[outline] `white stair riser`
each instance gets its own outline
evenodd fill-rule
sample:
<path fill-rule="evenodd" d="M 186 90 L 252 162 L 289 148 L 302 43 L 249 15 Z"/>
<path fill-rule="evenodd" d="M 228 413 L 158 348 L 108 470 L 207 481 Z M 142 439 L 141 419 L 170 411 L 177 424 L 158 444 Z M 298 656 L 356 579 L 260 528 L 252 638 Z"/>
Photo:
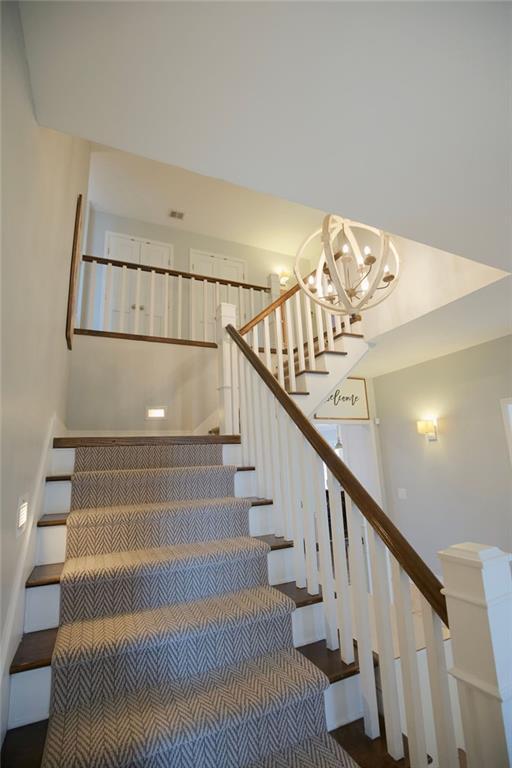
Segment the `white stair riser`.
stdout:
<path fill-rule="evenodd" d="M 53 584 L 44 586 L 30 588 L 25 590 L 25 613 L 24 632 L 32 632 L 58 626 L 59 622 L 60 594 L 60 584 Z"/>
<path fill-rule="evenodd" d="M 272 585 L 282 584 L 294 580 L 293 547 L 285 549 L 275 550 L 269 553 L 268 558 L 268 567 L 269 583 Z"/>
<path fill-rule="evenodd" d="M 44 505 L 44 514 L 52 514 L 65 513 L 70 511 L 71 501 L 71 481 L 67 480 L 47 482 L 45 486 Z M 235 473 L 234 488 L 236 497 L 257 496 L 258 492 L 256 485 L 255 471 L 243 471 Z"/>
<path fill-rule="evenodd" d="M 52 448 L 50 458 L 50 468 L 49 473 L 52 475 L 64 475 L 73 473 L 75 460 L 75 448 Z M 241 445 L 233 444 L 222 445 L 222 456 L 223 464 L 228 465 L 240 465 L 242 456 Z"/>
<path fill-rule="evenodd" d="M 41 668 L 11 675 L 10 682 L 8 729 L 14 728 L 43 720 L 49 717 L 50 692 L 51 688 L 51 667 Z"/>
<path fill-rule="evenodd" d="M 325 709 L 326 713 L 327 729 L 331 731 L 348 723 L 355 721 L 363 716 L 363 703 L 361 689 L 360 675 L 358 674 L 331 684 L 324 694 Z"/>
<path fill-rule="evenodd" d="M 65 524 L 60 526 L 39 527 L 37 530 L 37 540 L 36 565 L 42 565 L 63 562 L 65 558 L 66 541 L 67 531 Z"/>
<path fill-rule="evenodd" d="M 66 539 L 66 525 L 57 526 L 39 527 L 37 531 L 37 549 L 36 564 L 39 565 L 55 563 L 64 561 L 65 557 Z M 275 529 L 273 523 L 273 518 L 274 512 L 273 505 L 252 507 L 249 511 L 249 527 L 251 536 L 258 536 L 273 533 Z"/>
<path fill-rule="evenodd" d="M 325 639 L 326 635 L 323 605 L 322 602 L 311 605 L 302 607 L 295 610 L 292 616 L 293 643 L 295 647 L 299 647 Z"/>

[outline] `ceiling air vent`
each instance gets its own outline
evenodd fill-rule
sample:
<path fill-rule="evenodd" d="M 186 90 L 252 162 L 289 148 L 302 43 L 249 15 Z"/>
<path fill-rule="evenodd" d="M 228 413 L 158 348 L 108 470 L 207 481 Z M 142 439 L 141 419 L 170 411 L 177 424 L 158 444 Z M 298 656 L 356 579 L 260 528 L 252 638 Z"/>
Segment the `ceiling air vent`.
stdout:
<path fill-rule="evenodd" d="M 171 218 L 179 220 L 183 220 L 184 218 L 184 212 L 176 210 L 171 210 L 169 215 L 170 217 Z"/>

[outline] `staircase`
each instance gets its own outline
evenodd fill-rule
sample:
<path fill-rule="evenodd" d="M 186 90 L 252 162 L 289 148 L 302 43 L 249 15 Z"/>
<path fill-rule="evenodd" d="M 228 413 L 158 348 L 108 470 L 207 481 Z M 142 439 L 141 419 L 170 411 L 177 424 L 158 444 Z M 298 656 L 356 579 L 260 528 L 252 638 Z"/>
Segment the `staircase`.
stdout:
<path fill-rule="evenodd" d="M 348 766 L 357 765 L 327 732 L 324 693 L 329 687 L 329 678 L 293 645 L 292 616 L 297 604 L 285 592 L 270 586 L 268 581 L 286 577 L 286 567 L 272 561 L 282 555 L 284 545 L 271 534 L 272 500 L 251 497 L 254 468 L 236 466 L 241 449 L 235 438 L 163 438 L 135 438 L 125 446 L 103 439 L 57 439 L 53 453 L 53 472 L 47 479 L 46 502 L 48 513 L 39 521 L 38 564 L 27 583 L 26 633 L 11 669 L 11 726 L 41 719 L 50 712 L 42 765 L 46 768 L 85 766 Z"/>

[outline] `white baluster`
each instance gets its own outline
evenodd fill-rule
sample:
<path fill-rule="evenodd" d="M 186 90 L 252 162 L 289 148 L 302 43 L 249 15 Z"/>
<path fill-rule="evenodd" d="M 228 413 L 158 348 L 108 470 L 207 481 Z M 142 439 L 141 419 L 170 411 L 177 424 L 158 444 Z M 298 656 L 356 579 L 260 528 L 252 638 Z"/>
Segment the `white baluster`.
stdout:
<path fill-rule="evenodd" d="M 153 269 L 150 274 L 150 295 L 149 318 L 149 335 L 154 335 L 154 314 L 155 292 L 155 273 Z"/>
<path fill-rule="evenodd" d="M 288 457 L 290 482 L 289 493 L 293 519 L 294 559 L 294 574 L 297 587 L 302 588 L 306 588 L 306 568 L 304 548 L 304 532 L 302 506 L 302 499 L 300 491 L 301 486 L 299 473 L 300 471 L 299 446 L 302 435 L 295 426 L 291 419 L 287 419 L 288 425 Z"/>
<path fill-rule="evenodd" d="M 233 434 L 240 434 L 241 430 L 240 417 L 240 395 L 237 357 L 238 349 L 237 345 L 231 339 L 231 363 L 232 385 L 232 424 Z"/>
<path fill-rule="evenodd" d="M 341 498 L 341 486 L 329 470 L 328 479 L 329 502 L 332 533 L 337 604 L 338 625 L 340 632 L 341 659 L 347 664 L 353 663 L 354 659 L 353 631 L 348 576 L 346 537 Z"/>
<path fill-rule="evenodd" d="M 141 277 L 142 273 L 140 267 L 136 271 L 136 283 L 135 298 L 134 321 L 134 333 L 138 335 L 139 329 L 140 303 L 141 285 Z"/>
<path fill-rule="evenodd" d="M 245 359 L 243 353 L 240 351 L 237 358 L 238 366 L 238 373 L 240 397 L 240 425 L 241 443 L 242 465 L 246 466 L 250 465 L 251 460 L 250 453 L 249 435 L 248 412 L 247 396 L 246 375 L 244 361 Z"/>
<path fill-rule="evenodd" d="M 337 627 L 336 607 L 332 561 L 324 476 L 324 463 L 314 451 L 311 469 L 315 490 L 316 500 L 318 541 L 319 551 L 320 579 L 322 590 L 327 647 L 331 650 L 336 650 L 339 646 Z"/>
<path fill-rule="evenodd" d="M 342 333 L 342 322 L 341 317 L 339 314 L 335 314 L 334 317 L 334 330 L 335 336 L 337 336 Z"/>
<path fill-rule="evenodd" d="M 268 436 L 268 442 L 269 454 L 271 462 L 271 472 L 272 484 L 271 497 L 273 500 L 275 513 L 274 518 L 274 532 L 276 536 L 283 537 L 285 533 L 284 504 L 282 496 L 281 477 L 281 468 L 277 433 L 278 427 L 276 418 L 275 399 L 272 393 L 267 389 L 266 397 L 267 401 L 265 428 Z"/>
<path fill-rule="evenodd" d="M 249 450 L 249 457 L 250 465 L 256 465 L 256 433 L 254 421 L 253 396 L 252 391 L 252 378 L 251 373 L 252 367 L 248 361 L 244 358 L 245 376 L 244 375 L 245 391 L 245 398 L 247 410 L 247 421 L 248 433 L 247 431 Z"/>
<path fill-rule="evenodd" d="M 178 276 L 177 295 L 177 338 L 182 340 L 182 276 L 180 275 Z"/>
<path fill-rule="evenodd" d="M 97 262 L 93 261 L 91 265 L 88 298 L 87 327 L 90 329 L 95 329 L 95 322 L 94 318 L 95 312 L 95 299 L 97 276 Z"/>
<path fill-rule="evenodd" d="M 375 674 L 371 636 L 366 572 L 361 535 L 361 515 L 359 511 L 353 504 L 349 496 L 345 493 L 345 500 L 349 538 L 349 557 L 351 584 L 355 617 L 358 656 L 361 678 L 361 683 L 363 702 L 365 734 L 370 738 L 375 738 L 380 734 L 375 683 Z"/>
<path fill-rule="evenodd" d="M 243 286 L 239 285 L 238 288 L 238 327 L 241 327 L 244 323 L 243 295 Z"/>
<path fill-rule="evenodd" d="M 261 414 L 261 410 L 258 385 L 259 376 L 252 367 L 252 396 L 253 422 L 256 439 L 256 476 L 258 492 L 262 486 L 264 470 L 264 455 L 265 449 L 264 438 L 262 429 Z M 253 341 L 253 350 L 257 355 L 258 341 L 257 326 L 252 329 Z"/>
<path fill-rule="evenodd" d="M 420 682 L 417 664 L 417 655 L 412 612 L 412 604 L 409 577 L 393 557 L 392 566 L 392 571 L 394 602 L 396 613 L 400 653 L 400 661 L 409 751 L 409 757 L 412 768 L 427 768 L 428 763 Z"/>
<path fill-rule="evenodd" d="M 276 339 L 277 366 L 279 383 L 283 389 L 285 385 L 283 355 L 283 335 L 281 311 L 280 307 L 278 306 L 275 311 Z"/>
<path fill-rule="evenodd" d="M 313 325 L 312 318 L 311 301 L 309 297 L 305 295 L 304 298 L 304 306 L 306 322 L 308 356 L 308 366 L 309 370 L 316 370 L 316 363 L 314 341 Z"/>
<path fill-rule="evenodd" d="M 196 337 L 196 307 L 195 303 L 196 299 L 196 295 L 195 288 L 196 282 L 194 278 L 190 278 L 190 339 L 195 341 Z"/>
<path fill-rule="evenodd" d="M 111 330 L 111 309 L 112 287 L 112 264 L 108 263 L 106 270 L 106 272 L 104 302 L 103 325 L 103 330 L 107 332 Z"/>
<path fill-rule="evenodd" d="M 208 335 L 207 331 L 208 321 L 208 281 L 202 281 L 202 300 L 203 322 L 203 341 L 207 341 Z"/>
<path fill-rule="evenodd" d="M 317 554 L 315 520 L 315 506 L 316 506 L 311 476 L 311 467 L 308 461 L 310 457 L 309 445 L 303 437 L 299 444 L 299 462 L 300 469 L 303 521 L 306 561 L 306 568 L 307 590 L 309 594 L 319 594 L 319 589 Z"/>
<path fill-rule="evenodd" d="M 327 334 L 327 349 L 333 352 L 334 348 L 334 341 L 332 321 L 332 315 L 326 310 L 324 310 L 324 315 L 325 323 Z"/>
<path fill-rule="evenodd" d="M 123 332 L 125 328 L 126 304 L 126 298 L 127 268 L 125 264 L 122 268 L 121 281 L 120 309 L 119 316 L 119 332 Z"/>
<path fill-rule="evenodd" d="M 303 323 L 302 318 L 302 309 L 301 298 L 303 294 L 302 291 L 297 291 L 294 298 L 296 323 L 298 356 L 298 362 L 299 370 L 302 371 L 306 369 L 304 347 Z"/>
<path fill-rule="evenodd" d="M 264 341 L 264 354 L 265 364 L 268 369 L 272 371 L 271 345 L 270 338 L 270 330 L 269 319 L 268 315 L 263 319 Z"/>
<path fill-rule="evenodd" d="M 262 456 L 263 460 L 263 472 L 262 485 L 266 498 L 272 498 L 274 488 L 273 477 L 272 459 L 271 459 L 269 434 L 267 430 L 268 419 L 268 415 L 267 411 L 269 406 L 267 395 L 268 390 L 262 379 L 258 375 L 258 401 L 260 412 L 260 419 L 264 443 L 264 448 Z"/>
<path fill-rule="evenodd" d="M 318 342 L 318 350 L 321 354 L 325 349 L 325 335 L 323 323 L 323 314 L 322 309 L 319 305 L 315 303 L 316 330 Z"/>
<path fill-rule="evenodd" d="M 219 306 L 221 300 L 220 295 L 220 285 L 217 281 L 215 284 L 215 307 Z"/>
<path fill-rule="evenodd" d="M 164 303 L 163 312 L 164 318 L 163 333 L 164 337 L 169 337 L 170 335 L 169 329 L 171 324 L 169 315 L 170 315 L 171 308 L 169 302 L 169 283 L 170 277 L 167 272 L 164 276 Z"/>
<path fill-rule="evenodd" d="M 288 299 L 284 305 L 285 310 L 286 324 L 287 346 L 288 368 L 289 383 L 290 391 L 296 391 L 295 352 L 294 337 L 292 321 L 291 303 Z"/>
<path fill-rule="evenodd" d="M 385 545 L 374 531 L 369 526 L 367 531 L 373 574 L 373 602 L 377 636 L 379 660 L 379 668 L 382 694 L 387 750 L 394 760 L 400 760 L 404 755 L 402 731 L 400 715 L 398 689 L 395 668 L 395 656 L 393 642 L 391 615 L 391 598 L 388 571 L 387 551 Z"/>
<path fill-rule="evenodd" d="M 293 539 L 293 529 L 292 512 L 289 493 L 290 485 L 288 458 L 288 447 L 286 438 L 287 434 L 285 420 L 285 414 L 278 401 L 275 399 L 276 429 L 276 434 L 279 458 L 280 470 L 279 480 L 281 485 L 281 498 L 284 527 L 284 535 L 289 540 Z"/>
<path fill-rule="evenodd" d="M 438 764 L 444 768 L 459 768 L 459 763 L 450 698 L 446 660 L 443 637 L 443 624 L 428 602 L 421 596 L 424 634 L 426 647 L 433 715 L 436 738 Z"/>
<path fill-rule="evenodd" d="M 222 303 L 216 310 L 216 334 L 218 341 L 218 377 L 220 421 L 220 434 L 233 434 L 233 371 L 231 347 L 234 343 L 225 328 L 235 322 L 236 308 L 232 305 Z"/>
<path fill-rule="evenodd" d="M 255 317 L 255 309 L 254 296 L 254 292 L 253 288 L 249 288 L 250 307 L 251 315 L 251 319 Z"/>

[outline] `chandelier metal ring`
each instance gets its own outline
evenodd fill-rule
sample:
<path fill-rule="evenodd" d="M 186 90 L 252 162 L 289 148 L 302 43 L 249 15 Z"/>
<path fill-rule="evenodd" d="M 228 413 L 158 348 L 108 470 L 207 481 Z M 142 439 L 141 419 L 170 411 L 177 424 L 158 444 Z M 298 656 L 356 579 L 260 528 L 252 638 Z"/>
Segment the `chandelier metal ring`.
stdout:
<path fill-rule="evenodd" d="M 324 219 L 322 227 L 316 230 L 305 239 L 298 250 L 294 267 L 294 271 L 298 284 L 310 299 L 331 313 L 344 315 L 356 313 L 375 307 L 388 297 L 397 285 L 400 274 L 400 259 L 395 245 L 388 234 L 374 227 L 349 220 L 329 213 Z M 308 246 L 320 236 L 322 248 L 316 269 L 304 279 L 300 270 L 300 262 Z M 373 255 L 372 248 L 367 244 L 362 250 L 353 230 L 365 231 L 378 241 L 378 256 Z M 340 249 L 339 243 L 340 237 L 344 242 Z"/>

